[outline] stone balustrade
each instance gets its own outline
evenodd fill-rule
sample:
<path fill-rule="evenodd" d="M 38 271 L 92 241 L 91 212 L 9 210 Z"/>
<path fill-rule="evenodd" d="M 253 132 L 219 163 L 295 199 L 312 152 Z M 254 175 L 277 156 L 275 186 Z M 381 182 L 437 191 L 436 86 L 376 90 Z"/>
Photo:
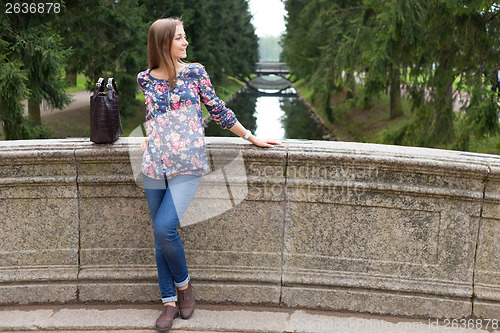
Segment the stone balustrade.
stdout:
<path fill-rule="evenodd" d="M 257 148 L 237 138 L 206 138 L 214 173 L 204 177 L 196 196 L 182 220 L 180 230 L 197 299 L 208 302 L 226 302 L 328 309 L 410 316 L 457 318 L 473 315 L 491 319 L 500 317 L 500 156 L 410 147 L 354 143 L 290 140 L 272 149 Z M 152 224 L 140 179 L 134 177 L 136 159 L 129 156 L 140 156 L 140 138 L 122 138 L 112 145 L 96 145 L 85 139 L 0 141 L 0 304 L 23 304 L 77 302 L 139 302 L 158 301 Z"/>

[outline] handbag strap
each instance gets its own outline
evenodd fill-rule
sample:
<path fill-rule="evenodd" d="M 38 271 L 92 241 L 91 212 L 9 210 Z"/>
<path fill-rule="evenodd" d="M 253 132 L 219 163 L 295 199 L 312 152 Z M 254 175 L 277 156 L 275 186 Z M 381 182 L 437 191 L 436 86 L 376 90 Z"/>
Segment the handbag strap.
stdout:
<path fill-rule="evenodd" d="M 108 82 L 106 88 L 107 86 L 108 91 L 108 95 L 110 99 L 112 96 L 112 92 L 114 91 L 118 96 L 118 89 L 115 81 L 114 78 L 108 78 Z"/>
<path fill-rule="evenodd" d="M 104 90 L 104 88 L 103 84 L 104 78 L 100 77 L 97 82 L 96 85 L 95 90 L 94 92 L 97 97 L 97 93 Z"/>

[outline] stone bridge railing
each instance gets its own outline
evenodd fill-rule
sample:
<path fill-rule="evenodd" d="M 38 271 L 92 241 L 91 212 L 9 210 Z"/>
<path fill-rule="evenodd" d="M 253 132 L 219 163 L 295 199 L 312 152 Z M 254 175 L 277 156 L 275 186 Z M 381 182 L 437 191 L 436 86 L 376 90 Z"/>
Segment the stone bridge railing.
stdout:
<path fill-rule="evenodd" d="M 410 316 L 458 318 L 472 315 L 498 319 L 500 311 L 500 156 L 419 148 L 353 143 L 285 140 L 281 146 L 266 150 L 247 144 L 238 138 L 207 138 L 215 172 L 205 178 L 180 228 L 196 295 L 200 301 L 279 305 L 293 307 L 318 308 Z M 20 141 L 0 142 L 0 304 L 79 302 L 145 302 L 159 299 L 154 258 L 152 226 L 143 190 L 134 180 L 128 151 L 138 154 L 140 138 L 122 139 L 111 145 L 95 145 L 84 139 Z"/>

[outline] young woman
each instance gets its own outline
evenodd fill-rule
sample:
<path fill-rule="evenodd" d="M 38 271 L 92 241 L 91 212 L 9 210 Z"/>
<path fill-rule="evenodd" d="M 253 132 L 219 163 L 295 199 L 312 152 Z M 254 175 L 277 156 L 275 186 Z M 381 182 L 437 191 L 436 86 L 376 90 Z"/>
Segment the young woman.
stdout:
<path fill-rule="evenodd" d="M 216 95 L 203 65 L 186 63 L 180 60 L 187 57 L 186 49 L 188 45 L 182 21 L 176 18 L 159 19 L 151 25 L 148 36 L 148 47 L 149 69 L 139 73 L 137 78 L 138 83 L 146 98 L 147 111 L 146 118 L 147 139 L 140 145 L 143 152 L 142 169 L 145 192 L 154 227 L 157 271 L 164 310 L 156 322 L 156 329 L 167 330 L 172 326 L 173 319 L 179 315 L 184 319 L 189 319 L 195 309 L 195 303 L 182 242 L 177 231 L 179 221 L 193 197 L 203 175 L 209 173 L 210 169 L 205 149 L 204 130 L 201 103 L 205 104 L 214 121 L 222 127 L 258 146 L 269 147 L 280 142 L 255 137 L 238 122 L 234 114 Z"/>

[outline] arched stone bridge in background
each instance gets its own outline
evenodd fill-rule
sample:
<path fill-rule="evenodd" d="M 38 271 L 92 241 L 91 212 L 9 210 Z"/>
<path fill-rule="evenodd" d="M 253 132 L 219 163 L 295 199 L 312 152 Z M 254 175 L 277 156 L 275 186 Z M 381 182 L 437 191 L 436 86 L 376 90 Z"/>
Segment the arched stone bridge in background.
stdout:
<path fill-rule="evenodd" d="M 292 74 L 287 64 L 282 62 L 258 62 L 256 68 L 255 73 L 257 77 L 251 78 L 244 78 L 240 77 L 254 93 L 258 95 L 271 96 L 292 97 L 296 96 L 295 92 L 290 90 L 293 85 Z"/>
<path fill-rule="evenodd" d="M 500 156 L 434 149 L 333 141 L 283 140 L 282 145 L 264 149 L 254 146 L 239 138 L 207 137 L 208 150 L 214 171 L 203 179 L 193 201 L 181 221 L 180 231 L 197 299 L 206 302 L 269 304 L 288 307 L 329 309 L 417 317 L 449 318 L 478 317 L 500 320 Z M 155 265 L 153 231 L 144 191 L 136 180 L 142 157 L 140 145 L 144 137 L 121 138 L 113 144 L 96 145 L 84 138 L 0 142 L 0 304 L 60 303 L 69 302 L 151 302 L 159 297 Z M 131 162 L 132 155 L 137 159 L 137 165 Z"/>
<path fill-rule="evenodd" d="M 291 74 L 291 72 L 287 64 L 283 62 L 258 62 L 257 65 L 256 69 L 255 74 L 260 75 L 270 75 L 272 74 L 280 76 L 286 78 L 286 76 Z"/>

